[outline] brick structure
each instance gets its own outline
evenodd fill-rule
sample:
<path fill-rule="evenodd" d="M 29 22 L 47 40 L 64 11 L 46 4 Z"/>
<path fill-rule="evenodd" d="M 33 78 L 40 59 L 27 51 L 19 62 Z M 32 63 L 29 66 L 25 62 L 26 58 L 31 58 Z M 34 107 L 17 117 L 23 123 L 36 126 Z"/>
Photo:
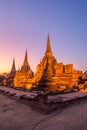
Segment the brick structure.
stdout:
<path fill-rule="evenodd" d="M 50 39 L 49 34 L 47 40 L 47 45 L 45 53 L 41 61 L 40 62 L 37 66 L 35 75 L 33 75 L 33 73 L 28 63 L 27 56 L 27 50 L 26 52 L 24 62 L 21 68 L 22 69 L 18 71 L 17 70 L 16 75 L 14 79 L 14 86 L 18 86 L 22 87 L 31 88 L 34 84 L 34 87 L 38 87 L 42 89 L 53 90 L 59 90 L 59 88 L 61 89 L 72 87 L 73 85 L 77 85 L 78 81 L 78 77 L 82 76 L 83 75 L 82 71 L 75 70 L 73 66 L 73 64 L 70 64 L 64 65 L 62 62 L 60 63 L 59 64 L 53 55 L 50 43 Z"/>

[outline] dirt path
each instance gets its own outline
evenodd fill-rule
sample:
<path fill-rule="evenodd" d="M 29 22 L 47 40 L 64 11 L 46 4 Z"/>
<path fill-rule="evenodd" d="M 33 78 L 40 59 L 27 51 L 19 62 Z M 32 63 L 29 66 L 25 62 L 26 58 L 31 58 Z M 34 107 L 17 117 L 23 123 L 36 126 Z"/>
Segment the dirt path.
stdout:
<path fill-rule="evenodd" d="M 71 105 L 67 108 L 62 110 L 57 111 L 49 115 L 44 115 L 35 111 L 31 110 L 31 108 L 28 108 L 30 107 L 23 104 L 22 104 L 18 101 L 10 99 L 7 97 L 1 94 L 0 95 L 0 130 L 87 130 L 87 102 L 86 100 L 82 100 L 80 103 Z"/>

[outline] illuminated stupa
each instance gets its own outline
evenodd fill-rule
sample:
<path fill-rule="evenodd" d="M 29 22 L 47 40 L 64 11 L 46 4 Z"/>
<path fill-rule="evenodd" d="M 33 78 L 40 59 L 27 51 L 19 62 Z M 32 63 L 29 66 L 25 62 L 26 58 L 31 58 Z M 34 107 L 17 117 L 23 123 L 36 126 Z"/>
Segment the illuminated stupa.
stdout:
<path fill-rule="evenodd" d="M 21 69 L 20 68 L 17 72 L 16 70 L 16 74 L 14 80 L 14 86 L 22 87 L 26 87 L 26 86 L 28 79 L 31 79 L 32 78 L 34 74 L 29 65 L 28 62 L 27 49 L 26 51 L 24 61 L 22 66 Z"/>
<path fill-rule="evenodd" d="M 43 89 L 54 90 L 58 90 L 59 88 L 61 89 L 65 88 L 70 87 L 73 85 L 76 85 L 78 81 L 78 77 L 81 76 L 82 76 L 82 71 L 75 70 L 73 67 L 73 64 L 69 64 L 65 65 L 62 63 L 58 63 L 54 56 L 53 55 L 50 43 L 50 39 L 49 34 L 47 40 L 47 45 L 44 57 L 42 59 L 38 65 L 37 66 L 36 72 L 34 77 L 33 80 L 33 81 L 37 83 L 39 87 L 41 87 Z"/>

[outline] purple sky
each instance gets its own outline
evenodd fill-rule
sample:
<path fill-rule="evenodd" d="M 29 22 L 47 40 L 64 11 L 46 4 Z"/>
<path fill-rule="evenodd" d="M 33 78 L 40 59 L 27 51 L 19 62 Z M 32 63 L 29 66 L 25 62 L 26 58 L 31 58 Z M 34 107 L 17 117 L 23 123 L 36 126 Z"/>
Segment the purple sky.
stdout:
<path fill-rule="evenodd" d="M 21 67 L 22 63 L 23 65 L 24 55 L 27 47 L 28 53 L 28 55 L 29 63 L 33 71 L 35 71 L 37 65 L 43 56 L 45 51 L 47 39 L 48 32 L 49 32 L 51 41 L 51 45 L 53 52 L 54 55 L 58 62 L 62 62 L 65 64 L 73 63 L 75 69 L 83 70 L 83 71 L 87 70 L 87 0 L 0 0 L 0 72 L 10 71 L 12 64 L 13 57 L 15 58 L 16 64 L 16 68 Z"/>

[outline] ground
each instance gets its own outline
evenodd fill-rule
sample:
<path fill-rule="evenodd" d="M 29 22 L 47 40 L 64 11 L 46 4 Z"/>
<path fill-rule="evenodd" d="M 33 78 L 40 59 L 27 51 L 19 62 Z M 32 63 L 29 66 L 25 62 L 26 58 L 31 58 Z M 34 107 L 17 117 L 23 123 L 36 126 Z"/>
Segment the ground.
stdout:
<path fill-rule="evenodd" d="M 33 110 L 27 105 L 24 104 L 19 101 L 11 99 L 4 95 L 0 94 L 0 130 L 87 130 L 87 103 L 86 99 L 81 101 L 80 103 L 76 103 L 71 105 L 66 108 L 62 109 L 56 111 L 51 114 L 47 115 L 45 115 Z"/>

